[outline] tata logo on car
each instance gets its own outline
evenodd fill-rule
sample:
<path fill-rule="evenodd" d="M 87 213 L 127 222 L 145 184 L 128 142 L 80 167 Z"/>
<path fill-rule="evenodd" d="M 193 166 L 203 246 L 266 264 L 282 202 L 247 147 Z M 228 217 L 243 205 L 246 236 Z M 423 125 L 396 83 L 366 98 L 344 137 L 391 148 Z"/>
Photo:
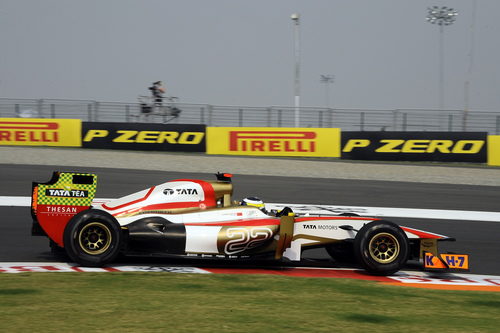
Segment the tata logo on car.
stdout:
<path fill-rule="evenodd" d="M 197 189 L 189 188 L 178 188 L 176 189 L 166 189 L 162 192 L 166 195 L 172 195 L 176 194 L 181 195 L 198 195 L 198 193 Z"/>
<path fill-rule="evenodd" d="M 263 152 L 316 152 L 316 144 L 315 140 L 318 135 L 312 131 L 229 131 L 229 151 L 236 151 L 243 152 L 250 151 L 254 152 L 258 151 Z"/>
<path fill-rule="evenodd" d="M 77 198 L 88 197 L 88 191 L 86 190 L 76 190 L 56 189 L 46 189 L 45 191 L 45 195 L 49 197 L 60 197 Z"/>
<path fill-rule="evenodd" d="M 322 225 L 308 224 L 304 224 L 303 227 L 303 229 L 311 229 L 318 230 L 316 229 L 323 230 L 337 230 L 338 228 L 337 226 L 333 225 Z"/>

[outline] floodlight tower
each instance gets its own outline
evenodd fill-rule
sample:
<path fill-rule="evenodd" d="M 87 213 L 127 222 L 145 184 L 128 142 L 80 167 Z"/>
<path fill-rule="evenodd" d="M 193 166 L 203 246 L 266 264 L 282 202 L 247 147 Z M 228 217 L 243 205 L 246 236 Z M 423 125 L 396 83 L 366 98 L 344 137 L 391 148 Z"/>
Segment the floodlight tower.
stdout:
<path fill-rule="evenodd" d="M 300 121 L 300 16 L 297 12 L 291 15 L 291 18 L 294 23 L 294 46 L 295 68 L 294 90 L 295 118 L 295 127 L 299 127 Z"/>
<path fill-rule="evenodd" d="M 326 107 L 328 108 L 330 107 L 329 98 L 329 85 L 335 81 L 335 76 L 333 75 L 320 75 L 320 81 L 321 83 L 325 83 L 325 93 Z"/>
<path fill-rule="evenodd" d="M 458 14 L 458 12 L 452 8 L 444 6 L 440 7 L 436 6 L 431 6 L 433 7 L 428 7 L 427 21 L 432 24 L 437 24 L 439 27 L 439 91 L 439 109 L 442 110 L 444 109 L 444 37 L 443 39 L 444 26 L 450 25 L 454 23 Z"/>

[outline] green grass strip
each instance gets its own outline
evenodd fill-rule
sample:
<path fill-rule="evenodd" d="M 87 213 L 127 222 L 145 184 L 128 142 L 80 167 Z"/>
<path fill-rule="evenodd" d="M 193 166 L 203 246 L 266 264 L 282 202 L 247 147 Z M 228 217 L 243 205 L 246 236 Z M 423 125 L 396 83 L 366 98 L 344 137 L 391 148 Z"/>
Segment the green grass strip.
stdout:
<path fill-rule="evenodd" d="M 372 282 L 342 279 L 304 278 L 258 275 L 237 275 L 150 273 L 23 273 L 21 274 L 0 274 L 0 332 L 274 332 L 359 332 L 363 331 L 410 332 L 432 331 L 453 332 L 498 332 L 498 320 L 500 316 L 500 293 L 461 291 L 433 290 L 384 285 Z"/>

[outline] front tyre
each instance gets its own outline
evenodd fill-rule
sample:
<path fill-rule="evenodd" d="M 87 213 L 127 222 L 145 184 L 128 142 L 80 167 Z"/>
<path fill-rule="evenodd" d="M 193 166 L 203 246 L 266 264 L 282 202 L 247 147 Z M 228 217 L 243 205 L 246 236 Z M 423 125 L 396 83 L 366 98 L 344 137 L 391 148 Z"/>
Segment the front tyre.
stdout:
<path fill-rule="evenodd" d="M 409 242 L 407 237 L 403 230 L 397 225 L 391 222 L 381 220 L 368 223 L 361 228 L 355 238 L 354 243 L 354 252 L 357 260 L 365 270 L 374 275 L 390 275 L 400 270 L 404 265 L 408 259 L 409 247 Z"/>
<path fill-rule="evenodd" d="M 104 211 L 93 209 L 89 209 L 74 216 L 67 225 L 64 232 L 64 247 L 69 257 L 75 262 L 83 266 L 96 267 L 102 266 L 114 260 L 121 250 L 123 239 L 120 226 L 114 217 Z"/>

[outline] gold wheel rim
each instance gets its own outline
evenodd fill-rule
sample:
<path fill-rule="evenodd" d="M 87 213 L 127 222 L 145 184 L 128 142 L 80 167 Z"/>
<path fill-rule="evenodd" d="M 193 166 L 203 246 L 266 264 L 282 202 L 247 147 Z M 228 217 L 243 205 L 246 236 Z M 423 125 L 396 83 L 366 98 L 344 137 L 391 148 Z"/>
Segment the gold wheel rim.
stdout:
<path fill-rule="evenodd" d="M 369 247 L 370 256 L 377 262 L 383 264 L 387 264 L 392 262 L 396 259 L 398 255 L 400 250 L 400 246 L 398 240 L 392 234 L 386 233 L 379 233 L 370 240 Z"/>
<path fill-rule="evenodd" d="M 80 248 L 86 253 L 92 255 L 98 255 L 103 253 L 109 248 L 111 244 L 112 238 L 111 232 L 108 226 L 100 222 L 92 222 L 83 227 L 81 231 L 79 232 L 78 237 Z"/>

